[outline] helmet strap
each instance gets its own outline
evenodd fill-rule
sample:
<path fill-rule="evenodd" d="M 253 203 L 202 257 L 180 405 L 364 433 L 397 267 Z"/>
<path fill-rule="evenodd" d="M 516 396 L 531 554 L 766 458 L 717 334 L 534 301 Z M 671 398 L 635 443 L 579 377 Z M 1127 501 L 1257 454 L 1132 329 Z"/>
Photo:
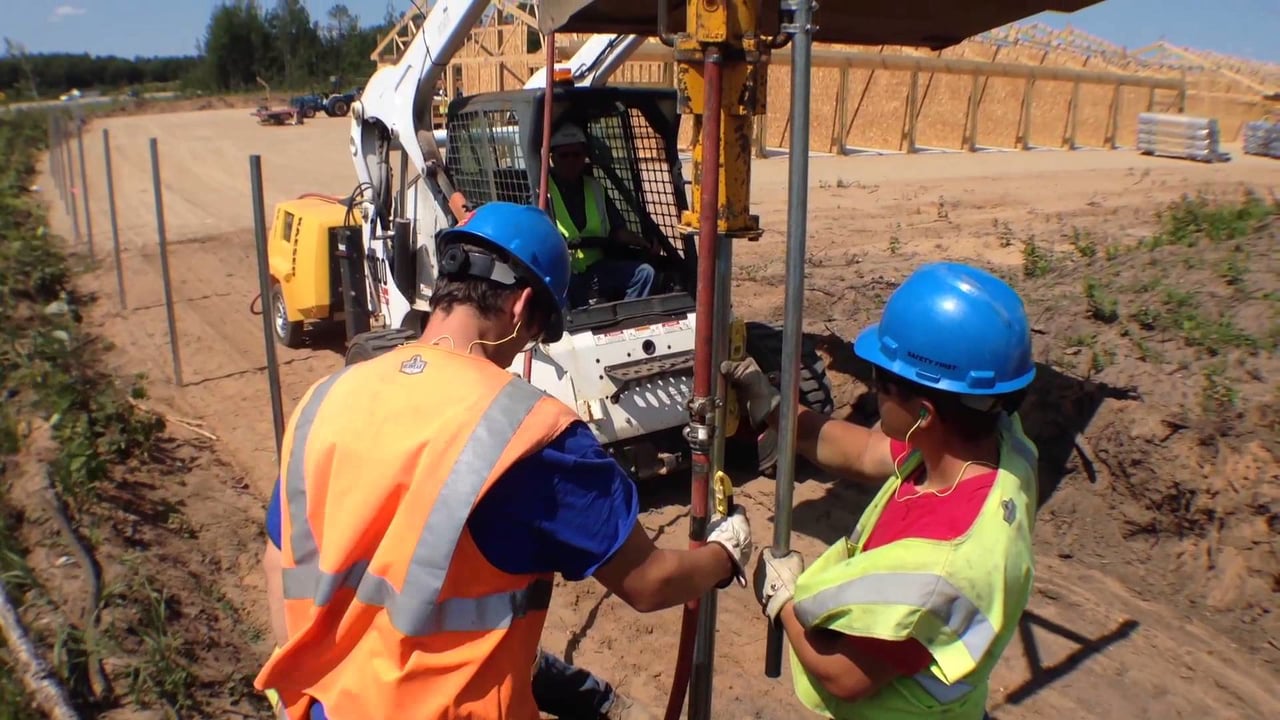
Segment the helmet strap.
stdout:
<path fill-rule="evenodd" d="M 439 256 L 440 272 L 445 275 L 464 274 L 477 278 L 486 279 L 508 286 L 516 284 L 517 274 L 510 264 L 498 260 L 493 254 L 481 251 L 469 250 L 459 245 L 451 245 Z"/>

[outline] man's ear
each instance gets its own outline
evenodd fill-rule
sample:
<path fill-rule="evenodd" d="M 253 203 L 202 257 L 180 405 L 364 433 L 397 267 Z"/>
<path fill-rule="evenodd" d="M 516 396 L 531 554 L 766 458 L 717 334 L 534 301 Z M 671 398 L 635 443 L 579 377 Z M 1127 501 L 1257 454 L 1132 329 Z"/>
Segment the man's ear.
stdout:
<path fill-rule="evenodd" d="M 535 305 L 534 292 L 531 287 L 524 287 L 517 295 L 512 307 L 512 317 L 513 327 L 516 322 L 520 323 L 520 329 L 530 333 L 541 333 L 541 328 L 537 327 L 539 320 L 534 311 Z"/>

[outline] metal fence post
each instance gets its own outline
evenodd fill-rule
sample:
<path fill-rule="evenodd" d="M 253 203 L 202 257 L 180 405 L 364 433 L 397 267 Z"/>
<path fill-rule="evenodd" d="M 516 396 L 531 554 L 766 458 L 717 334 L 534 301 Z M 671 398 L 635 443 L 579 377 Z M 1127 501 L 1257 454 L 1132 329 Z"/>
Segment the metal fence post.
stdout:
<path fill-rule="evenodd" d="M 89 194 L 83 139 L 83 123 L 77 121 L 76 135 L 82 192 L 81 192 L 84 211 L 86 236 L 90 259 L 95 259 L 95 255 Z"/>
<path fill-rule="evenodd" d="M 67 207 L 66 185 L 60 145 L 60 124 L 56 113 L 50 112 L 50 142 L 49 153 L 51 165 L 56 182 L 56 187 L 65 212 Z"/>
<path fill-rule="evenodd" d="M 47 133 L 48 157 L 50 177 L 53 182 L 53 187 L 56 191 L 60 185 L 57 165 L 54 156 L 54 137 L 53 116 L 51 112 L 47 117 Z"/>
<path fill-rule="evenodd" d="M 159 165 L 157 139 L 153 137 L 150 140 L 150 149 L 157 230 L 162 276 L 162 281 L 170 342 L 175 385 L 183 386 L 181 365 L 173 304 L 168 259 L 163 206 L 162 188 Z"/>
<path fill-rule="evenodd" d="M 269 388 L 278 461 L 280 457 L 284 428 L 284 424 L 279 369 L 272 324 L 274 313 L 270 308 L 270 279 L 264 204 L 262 182 L 261 155 L 250 155 L 250 174 L 255 240 L 257 254 L 260 291 L 263 305 L 262 319 Z"/>
<path fill-rule="evenodd" d="M 127 309 L 126 297 L 123 276 L 114 191 L 109 132 L 107 128 L 103 128 L 102 135 L 107 198 L 112 240 L 112 245 L 119 300 L 121 309 Z"/>
<path fill-rule="evenodd" d="M 65 150 L 68 170 L 70 209 L 73 229 L 74 243 L 78 246 L 81 240 L 77 195 L 79 191 L 75 178 L 74 169 L 74 164 L 70 148 L 70 143 L 65 141 L 70 137 L 64 133 L 64 141 L 63 146 Z"/>

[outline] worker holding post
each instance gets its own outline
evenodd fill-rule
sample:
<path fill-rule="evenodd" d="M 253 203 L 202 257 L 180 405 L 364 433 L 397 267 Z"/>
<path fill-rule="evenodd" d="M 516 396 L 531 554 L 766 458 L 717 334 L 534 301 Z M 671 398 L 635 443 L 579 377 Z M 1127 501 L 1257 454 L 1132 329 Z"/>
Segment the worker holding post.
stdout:
<path fill-rule="evenodd" d="M 1032 532 L 1038 503 L 1036 446 L 1024 434 L 1016 409 L 1035 374 L 1028 323 L 1022 301 L 1011 287 L 990 273 L 961 264 L 939 263 L 919 267 L 889 298 L 880 320 L 856 337 L 853 352 L 871 364 L 881 421 L 870 429 L 799 408 L 796 447 L 810 460 L 838 475 L 872 479 L 881 487 L 852 532 L 824 552 L 808 569 L 797 551 L 776 559 L 768 548 L 761 552 L 754 574 L 757 596 L 769 620 L 780 622 L 789 641 L 795 693 L 811 711 L 832 718 L 981 720 L 984 716 L 990 674 L 1015 631 L 1028 600 L 1033 578 Z M 751 421 L 776 423 L 780 396 L 752 360 L 725 364 L 723 370 L 745 399 Z"/>
<path fill-rule="evenodd" d="M 531 678 L 556 572 L 570 581 L 593 577 L 638 612 L 677 606 L 736 579 L 743 587 L 752 545 L 747 518 L 741 509 L 711 519 L 705 546 L 685 551 L 657 549 L 638 522 L 635 485 L 571 409 L 505 369 L 531 342 L 552 342 L 562 336 L 570 262 L 566 244 L 545 212 L 533 207 L 491 201 L 439 236 L 439 271 L 427 326 L 419 340 L 339 370 L 309 387 L 285 427 L 280 474 L 280 548 L 268 542 L 263 560 L 277 647 L 255 680 L 256 687 L 278 692 L 280 718 L 536 719 Z"/>
<path fill-rule="evenodd" d="M 650 294 L 655 275 L 654 267 L 640 260 L 605 257 L 603 241 L 655 252 L 655 245 L 630 230 L 616 207 L 609 199 L 601 182 L 586 172 L 588 156 L 587 135 L 578 125 L 566 121 L 550 137 L 549 205 L 557 227 L 571 248 L 571 265 L 570 298 L 573 307 L 587 305 L 591 287 L 597 287 L 602 296 L 609 297 L 620 295 L 625 299 L 643 298 Z"/>

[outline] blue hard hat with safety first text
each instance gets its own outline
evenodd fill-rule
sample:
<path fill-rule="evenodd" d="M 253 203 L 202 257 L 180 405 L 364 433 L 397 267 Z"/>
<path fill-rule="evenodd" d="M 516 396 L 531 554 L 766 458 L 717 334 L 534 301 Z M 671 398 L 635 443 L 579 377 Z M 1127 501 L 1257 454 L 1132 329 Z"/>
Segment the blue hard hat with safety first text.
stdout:
<path fill-rule="evenodd" d="M 998 395 L 1014 392 L 1029 385 L 1035 374 L 1029 324 L 1021 298 L 1006 282 L 986 271 L 960 263 L 934 263 L 920 267 L 897 288 L 886 303 L 880 322 L 865 329 L 853 342 L 854 353 L 877 366 L 914 382 L 949 392 L 968 395 Z"/>
<path fill-rule="evenodd" d="M 515 262 L 514 273 L 528 281 L 552 315 L 543 336 L 544 342 L 555 342 L 562 336 L 570 273 L 570 258 L 566 242 L 547 213 L 534 206 L 495 201 L 483 204 L 456 225 L 440 232 L 437 245 L 442 249 L 455 243 L 463 243 L 502 252 Z"/>

